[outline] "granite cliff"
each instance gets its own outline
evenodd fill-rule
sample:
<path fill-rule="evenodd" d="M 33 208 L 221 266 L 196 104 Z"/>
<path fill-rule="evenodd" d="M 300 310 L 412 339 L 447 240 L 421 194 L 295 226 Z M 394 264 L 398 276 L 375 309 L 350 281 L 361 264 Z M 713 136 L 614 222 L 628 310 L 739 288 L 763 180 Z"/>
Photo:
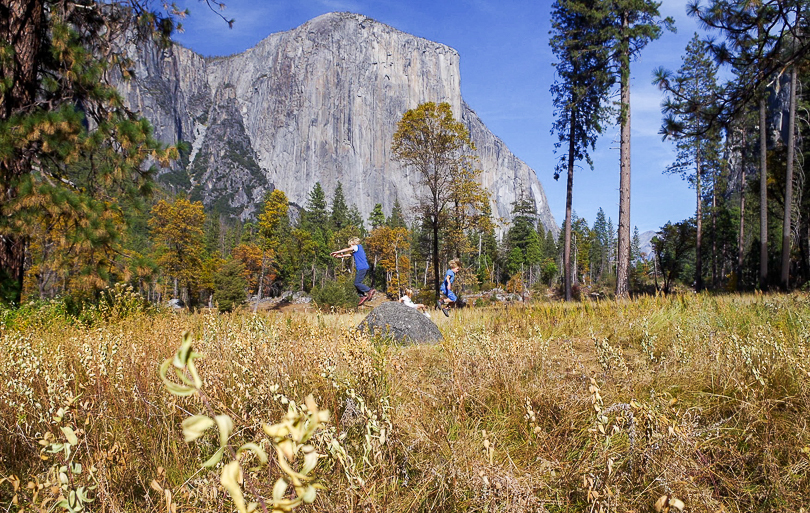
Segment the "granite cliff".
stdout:
<path fill-rule="evenodd" d="M 450 103 L 455 116 L 468 126 L 479 156 L 483 183 L 492 193 L 494 216 L 509 220 L 513 203 L 520 195 L 534 201 L 541 224 L 556 233 L 558 229 L 535 172 L 509 151 L 504 142 L 491 133 L 460 95 L 459 53 L 450 47 L 410 35 L 358 14 L 331 12 L 287 32 L 272 34 L 244 53 L 225 57 L 205 58 L 179 46 L 166 49 L 133 46 L 127 50 L 135 58 L 134 79 L 119 84 L 128 105 L 152 121 L 158 138 L 170 145 L 184 140 L 190 146 L 174 169 L 162 171 L 161 180 L 171 186 L 190 191 L 192 198 L 201 199 L 205 205 L 244 219 L 254 215 L 266 192 L 275 188 L 283 189 L 292 202 L 303 206 L 315 182 L 320 182 L 329 197 L 340 180 L 348 201 L 356 205 L 365 219 L 378 202 L 388 214 L 397 198 L 406 211 L 416 203 L 417 175 L 391 160 L 390 147 L 395 125 L 405 111 L 427 101 Z"/>

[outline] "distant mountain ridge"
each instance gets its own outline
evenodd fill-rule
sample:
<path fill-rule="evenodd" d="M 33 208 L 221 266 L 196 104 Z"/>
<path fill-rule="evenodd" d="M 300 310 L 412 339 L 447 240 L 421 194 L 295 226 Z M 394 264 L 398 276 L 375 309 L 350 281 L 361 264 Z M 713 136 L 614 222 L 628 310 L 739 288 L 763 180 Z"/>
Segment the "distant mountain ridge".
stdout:
<path fill-rule="evenodd" d="M 657 231 L 645 231 L 639 235 L 640 247 L 640 251 L 644 259 L 648 260 L 652 260 L 654 256 L 653 251 L 652 243 L 652 239 L 657 235 Z"/>
<path fill-rule="evenodd" d="M 271 35 L 243 53 L 225 57 L 205 58 L 185 48 L 129 47 L 135 62 L 134 79 L 118 84 L 129 106 L 153 122 L 157 138 L 169 144 L 185 141 L 191 148 L 173 170 L 165 170 L 159 178 L 171 187 L 188 191 L 207 206 L 245 219 L 255 214 L 266 192 L 279 187 L 293 203 L 304 205 L 314 184 L 319 181 L 329 198 L 340 181 L 348 202 L 355 204 L 365 219 L 378 202 L 388 214 L 397 199 L 407 212 L 416 204 L 418 181 L 416 173 L 391 160 L 390 147 L 394 131 L 404 112 L 428 101 L 449 102 L 455 116 L 468 127 L 483 169 L 482 182 L 492 194 L 493 216 L 510 220 L 513 201 L 522 197 L 534 202 L 541 224 L 556 235 L 559 231 L 535 171 L 514 155 L 485 125 L 460 96 L 459 52 L 447 46 L 416 37 L 361 15 L 350 13 L 332 13 L 319 16 L 295 29 Z"/>

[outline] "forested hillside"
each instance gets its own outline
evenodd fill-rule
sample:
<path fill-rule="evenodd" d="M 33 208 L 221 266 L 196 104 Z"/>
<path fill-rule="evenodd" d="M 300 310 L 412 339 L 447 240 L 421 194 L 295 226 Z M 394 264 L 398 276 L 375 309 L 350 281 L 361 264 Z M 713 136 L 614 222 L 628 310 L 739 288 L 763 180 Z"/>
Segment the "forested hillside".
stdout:
<path fill-rule="evenodd" d="M 677 70 L 659 69 L 653 78 L 662 91 L 662 144 L 674 144 L 678 156 L 665 171 L 683 176 L 695 189 L 695 216 L 661 226 L 647 256 L 625 221 L 600 213 L 592 221 L 567 213 L 566 229 L 557 237 L 547 229 L 533 195 L 518 189 L 507 213 L 512 221 L 495 231 L 504 218 L 490 211 L 494 190 L 488 187 L 472 140 L 442 154 L 449 167 L 420 177 L 421 163 L 394 157 L 395 136 L 390 140 L 391 160 L 410 172 L 417 194 L 408 209 L 389 198 L 365 198 L 375 206 L 362 216 L 354 192 L 339 181 L 328 194 L 317 181 L 301 203 L 291 202 L 285 190 L 271 187 L 255 202 L 253 215 L 243 219 L 213 204 L 206 207 L 168 183 L 155 181 L 159 167 L 188 157 L 189 147 L 165 147 L 154 139 L 150 123 L 127 109 L 108 78 L 125 76 L 135 63 L 119 50 L 122 36 L 168 45 L 175 13 L 158 14 L 137 1 L 116 9 L 89 2 L 84 10 L 41 0 L 37 17 L 22 17 L 3 28 L 8 43 L 13 32 L 32 24 L 29 39 L 13 40 L 13 58 L 3 59 L 4 75 L 13 79 L 3 91 L 1 251 L 3 300 L 11 305 L 37 298 L 74 297 L 79 303 L 96 299 L 102 289 L 127 282 L 152 302 L 176 297 L 191 306 L 213 306 L 226 287 L 233 297 L 219 299 L 230 308 L 249 298 L 275 296 L 286 290 L 303 290 L 320 297 L 324 304 L 348 304 L 350 268 L 328 256 L 354 236 L 362 237 L 372 260 L 374 286 L 396 298 L 407 285 L 430 292 L 449 258 L 461 257 L 463 289 L 469 293 L 500 287 L 527 297 L 552 297 L 567 279 L 571 290 L 603 295 L 674 290 L 681 287 L 735 290 L 802 287 L 810 278 L 810 186 L 802 170 L 809 143 L 805 85 L 810 79 L 807 52 L 807 2 L 768 2 L 746 7 L 720 3 L 691 11 L 706 27 L 683 51 L 683 65 Z M 618 23 L 607 11 L 592 11 L 589 17 L 564 17 L 577 3 L 559 2 L 552 14 L 562 21 L 552 42 L 558 49 L 559 113 L 569 112 L 581 77 L 564 66 L 602 66 L 599 94 L 610 95 L 619 88 L 623 62 L 615 53 L 601 51 L 615 36 L 595 29 L 576 39 L 577 24 Z M 622 109 L 611 110 L 609 96 L 594 98 L 592 117 L 560 117 L 561 150 L 569 141 L 578 152 L 564 154 L 559 173 L 573 173 L 571 162 L 589 159 L 584 151 L 610 122 L 622 123 Z M 430 181 L 440 175 L 450 186 L 437 209 L 428 209 Z M 640 41 L 654 37 L 669 24 L 650 9 L 637 27 L 653 27 Z M 470 139 L 469 124 L 461 123 L 460 141 Z"/>

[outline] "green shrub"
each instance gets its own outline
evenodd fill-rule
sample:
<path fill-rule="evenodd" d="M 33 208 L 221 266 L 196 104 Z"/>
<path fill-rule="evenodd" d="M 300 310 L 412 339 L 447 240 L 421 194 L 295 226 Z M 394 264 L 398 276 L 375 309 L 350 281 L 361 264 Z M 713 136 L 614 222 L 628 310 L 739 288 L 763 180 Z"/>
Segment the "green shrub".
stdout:
<path fill-rule="evenodd" d="M 244 267 L 238 260 L 231 260 L 226 262 L 214 278 L 215 290 L 213 297 L 218 306 L 219 312 L 230 312 L 242 305 L 246 300 L 247 295 L 246 293 L 247 283 L 243 275 Z"/>
<path fill-rule="evenodd" d="M 358 301 L 358 295 L 353 283 L 353 279 L 349 277 L 340 277 L 335 281 L 331 281 L 324 283 L 323 287 L 317 287 L 313 289 L 311 295 L 316 304 L 321 308 L 328 308 L 332 307 L 341 308 L 350 308 L 356 306 Z"/>

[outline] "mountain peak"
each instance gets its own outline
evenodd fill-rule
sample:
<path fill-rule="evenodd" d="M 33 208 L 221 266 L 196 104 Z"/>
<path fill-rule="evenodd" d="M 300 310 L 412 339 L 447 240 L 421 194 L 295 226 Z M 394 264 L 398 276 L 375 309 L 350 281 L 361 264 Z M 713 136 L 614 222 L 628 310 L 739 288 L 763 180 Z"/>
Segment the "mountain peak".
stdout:
<path fill-rule="evenodd" d="M 138 50 L 136 79 L 119 87 L 131 106 L 152 121 L 157 136 L 166 143 L 187 142 L 193 147 L 186 161 L 162 176 L 174 185 L 189 188 L 193 199 L 201 199 L 207 207 L 245 219 L 254 216 L 266 192 L 276 187 L 284 191 L 292 202 L 303 206 L 316 181 L 330 197 L 340 181 L 348 202 L 355 204 L 365 220 L 378 202 L 388 214 L 397 200 L 408 213 L 418 204 L 421 192 L 417 173 L 392 161 L 390 147 L 396 125 L 406 111 L 426 102 L 449 102 L 456 118 L 466 124 L 480 159 L 483 185 L 491 192 L 493 217 L 510 220 L 512 204 L 518 196 L 531 199 L 545 228 L 555 233 L 559 230 L 550 212 L 543 189 L 534 171 L 509 151 L 504 142 L 494 136 L 461 97 L 458 52 L 453 48 L 408 34 L 355 12 L 334 12 L 319 16 L 290 31 L 273 34 L 245 53 L 208 60 L 186 51 L 159 52 L 148 48 Z"/>

